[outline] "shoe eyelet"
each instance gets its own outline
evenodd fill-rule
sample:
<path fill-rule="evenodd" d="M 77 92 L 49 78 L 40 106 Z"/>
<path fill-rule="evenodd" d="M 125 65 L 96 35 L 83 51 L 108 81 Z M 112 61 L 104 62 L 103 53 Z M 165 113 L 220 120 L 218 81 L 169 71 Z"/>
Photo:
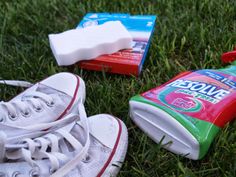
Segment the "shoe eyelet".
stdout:
<path fill-rule="evenodd" d="M 22 174 L 18 171 L 15 171 L 12 175 L 12 177 L 17 177 Z"/>
<path fill-rule="evenodd" d="M 0 123 L 5 122 L 5 117 L 0 117 Z M 0 175 L 0 177 L 1 177 L 1 176 Z"/>
<path fill-rule="evenodd" d="M 22 116 L 26 117 L 30 117 L 31 115 L 30 111 L 29 110 L 25 112 L 21 112 Z"/>
<path fill-rule="evenodd" d="M 14 115 L 9 113 L 8 116 L 10 119 L 14 121 L 18 118 L 17 115 Z"/>
<path fill-rule="evenodd" d="M 43 108 L 41 107 L 34 107 L 35 112 L 42 112 L 43 110 Z"/>
<path fill-rule="evenodd" d="M 53 107 L 55 104 L 55 102 L 53 101 L 49 102 L 46 102 L 47 106 L 49 107 Z"/>
<path fill-rule="evenodd" d="M 87 156 L 83 159 L 82 158 L 82 162 L 87 163 L 89 163 L 91 161 L 91 157 L 89 155 L 85 155 Z"/>
<path fill-rule="evenodd" d="M 31 169 L 33 170 L 30 170 L 29 176 L 32 177 L 40 177 L 39 172 L 39 171 L 35 169 Z"/>
<path fill-rule="evenodd" d="M 49 170 L 50 175 L 51 174 L 52 174 L 57 170 L 53 170 L 51 167 Z"/>

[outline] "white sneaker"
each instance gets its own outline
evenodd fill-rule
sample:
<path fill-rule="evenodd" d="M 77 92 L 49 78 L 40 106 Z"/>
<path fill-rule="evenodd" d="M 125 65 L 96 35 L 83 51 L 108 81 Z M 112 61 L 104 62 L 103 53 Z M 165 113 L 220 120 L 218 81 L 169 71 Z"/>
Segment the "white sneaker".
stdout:
<path fill-rule="evenodd" d="M 43 136 L 33 139 L 27 138 L 16 144 L 6 144 L 4 145 L 5 149 L 0 148 L 0 154 L 5 154 L 8 160 L 6 163 L 0 163 L 0 176 L 23 177 L 49 177 L 47 176 L 56 177 L 63 177 L 61 176 L 70 177 L 101 177 L 99 176 L 107 177 L 116 176 L 124 160 L 126 154 L 128 141 L 127 130 L 124 124 L 121 120 L 117 119 L 110 115 L 104 114 L 97 115 L 87 118 L 85 112 L 86 111 L 80 111 L 80 121 L 71 123 L 62 128 Z M 1 134 L 0 139 L 0 143 L 4 144 L 4 138 L 5 135 Z M 81 103 L 78 107 L 84 107 Z"/>
<path fill-rule="evenodd" d="M 56 125 L 64 125 L 65 121 L 70 122 L 74 120 L 66 120 L 60 119 L 70 113 L 78 111 L 77 107 L 79 102 L 83 104 L 85 97 L 85 85 L 83 80 L 79 76 L 69 73 L 58 73 L 43 80 L 33 85 L 17 96 L 11 100 L 7 102 L 0 102 L 0 130 L 4 130 L 8 137 L 16 137 L 23 134 L 47 129 L 52 127 Z M 25 82 L 19 81 L 9 81 L 5 80 L 0 82 L 10 85 L 31 86 Z"/>

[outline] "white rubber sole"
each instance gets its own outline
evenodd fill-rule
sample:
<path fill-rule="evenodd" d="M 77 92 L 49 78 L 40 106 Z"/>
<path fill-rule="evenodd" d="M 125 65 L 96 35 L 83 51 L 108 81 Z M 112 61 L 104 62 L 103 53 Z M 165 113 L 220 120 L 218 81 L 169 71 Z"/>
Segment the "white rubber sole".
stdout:
<path fill-rule="evenodd" d="M 47 81 L 49 82 L 45 84 L 52 87 L 53 87 L 56 89 L 57 84 L 58 84 L 58 88 L 61 88 L 63 92 L 72 97 L 72 99 L 63 112 L 58 118 L 59 119 L 60 119 L 66 115 L 67 115 L 70 113 L 77 113 L 78 111 L 78 103 L 80 102 L 84 103 L 86 95 L 85 84 L 83 80 L 78 76 L 74 74 L 70 73 L 66 73 L 62 72 L 63 73 L 59 73 L 52 76 L 51 80 Z M 70 82 L 65 82 L 66 81 L 71 81 L 74 80 L 73 84 L 75 82 L 77 83 L 74 85 L 72 85 L 72 89 L 67 85 L 66 84 L 70 84 Z M 61 83 L 61 82 L 64 78 L 64 81 L 65 83 Z M 40 83 L 44 84 L 44 80 L 40 82 Z M 62 88 L 64 86 L 63 90 Z M 54 80 L 53 78 L 54 76 Z"/>
<path fill-rule="evenodd" d="M 98 177 L 113 177 L 117 176 L 117 175 L 120 170 L 125 159 L 126 153 L 127 153 L 128 143 L 128 132 L 126 127 L 124 123 L 119 119 L 117 119 L 118 122 L 120 127 L 120 131 L 121 131 L 119 139 L 117 143 L 117 147 L 113 147 L 115 148 L 113 157 L 112 158 L 105 170 L 102 174 L 97 176 Z"/>
<path fill-rule="evenodd" d="M 75 112 L 73 113 L 77 113 L 78 111 L 78 103 L 80 102 L 84 103 L 86 95 L 85 84 L 83 80 L 78 76 L 74 74 L 68 73 L 63 73 L 63 72 L 55 75 L 53 76 L 60 75 L 61 75 L 60 82 L 61 80 L 61 78 L 70 79 L 75 79 L 76 81 L 75 90 L 67 90 L 68 88 L 68 86 L 65 86 L 65 93 L 73 97 L 71 101 L 67 106 L 66 108 L 58 118 L 59 119 L 60 119 L 69 114 Z M 47 84 L 45 84 L 50 86 L 50 84 L 54 85 L 59 84 L 63 84 L 61 83 L 56 83 L 60 81 L 58 81 L 56 79 L 50 83 L 50 82 Z"/>
<path fill-rule="evenodd" d="M 84 81 L 79 76 L 75 75 L 75 78 L 76 76 L 79 82 L 79 86 L 77 87 L 79 87 L 76 94 L 75 99 L 73 104 L 75 105 L 70 108 L 68 113 L 71 112 L 77 111 L 78 110 L 77 106 L 80 101 L 82 101 L 83 105 L 84 104 L 86 97 L 86 90 Z"/>

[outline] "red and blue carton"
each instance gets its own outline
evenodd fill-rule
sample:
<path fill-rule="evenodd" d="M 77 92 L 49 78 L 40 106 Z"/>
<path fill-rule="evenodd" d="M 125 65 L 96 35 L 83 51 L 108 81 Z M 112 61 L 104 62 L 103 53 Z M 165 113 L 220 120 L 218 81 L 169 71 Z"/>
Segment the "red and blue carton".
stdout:
<path fill-rule="evenodd" d="M 131 75 L 138 76 L 141 72 L 150 44 L 151 37 L 153 33 L 155 24 L 156 16 L 152 15 L 137 15 L 110 13 L 87 13 L 76 28 L 82 28 L 88 26 L 95 25 L 99 25 L 104 23 L 108 21 L 120 21 L 126 28 L 130 33 L 133 38 L 132 49 L 121 50 L 115 53 L 107 55 L 103 55 L 96 58 L 92 60 L 79 62 L 79 67 L 85 69 L 91 70 L 102 71 L 119 74 Z"/>

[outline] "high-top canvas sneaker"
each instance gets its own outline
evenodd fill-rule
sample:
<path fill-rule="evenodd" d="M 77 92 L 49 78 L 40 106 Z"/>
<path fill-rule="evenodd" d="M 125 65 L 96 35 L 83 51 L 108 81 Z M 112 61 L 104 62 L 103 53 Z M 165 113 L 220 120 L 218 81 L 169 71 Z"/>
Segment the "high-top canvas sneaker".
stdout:
<path fill-rule="evenodd" d="M 85 85 L 83 80 L 79 76 L 69 73 L 58 73 L 47 78 L 33 85 L 17 96 L 7 102 L 0 102 L 0 130 L 4 131 L 8 134 L 8 138 L 11 137 L 16 137 L 21 135 L 27 133 L 48 129 L 54 126 L 63 125 L 67 121 L 71 122 L 73 121 L 70 117 L 66 120 L 63 120 L 65 115 L 70 113 L 77 112 L 77 107 L 79 103 L 83 104 L 85 97 Z M 18 81 L 1 81 L 7 84 L 13 85 L 17 85 L 16 82 Z M 28 86 L 20 81 L 18 85 Z"/>
<path fill-rule="evenodd" d="M 0 133 L 0 144 L 5 148 L 0 148 L 0 153 L 2 157 L 6 157 L 5 162 L 0 164 L 0 176 L 23 177 L 64 177 L 101 177 L 99 176 L 107 177 L 116 176 L 124 160 L 126 154 L 128 141 L 127 130 L 124 124 L 121 120 L 117 119 L 110 115 L 104 114 L 97 115 L 87 118 L 85 112 L 86 111 L 80 111 L 79 115 L 80 120 L 68 124 L 64 127 L 51 132 L 45 135 L 33 139 L 27 138 L 16 144 L 4 144 L 4 137 L 8 136 Z M 81 103 L 78 107 L 84 107 Z M 70 116 L 79 116 L 71 114 Z M 79 110 L 85 110 L 80 108 L 79 108 Z"/>

